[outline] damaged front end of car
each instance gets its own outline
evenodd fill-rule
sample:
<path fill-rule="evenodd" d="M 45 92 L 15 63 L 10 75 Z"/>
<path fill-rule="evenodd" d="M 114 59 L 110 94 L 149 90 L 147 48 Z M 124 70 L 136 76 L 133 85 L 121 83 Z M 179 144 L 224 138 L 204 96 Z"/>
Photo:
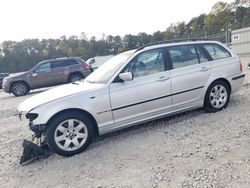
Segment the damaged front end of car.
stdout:
<path fill-rule="evenodd" d="M 25 116 L 29 121 L 29 127 L 30 129 L 33 133 L 31 141 L 24 139 L 23 144 L 23 153 L 21 157 L 20 162 L 21 165 L 25 165 L 42 158 L 46 158 L 50 156 L 52 152 L 51 151 L 48 146 L 46 140 L 46 136 L 45 138 L 44 133 L 46 130 L 46 125 L 34 125 L 33 122 L 38 116 L 38 114 L 34 113 L 29 113 L 25 114 L 24 112 L 18 112 L 19 119 L 22 120 L 22 116 Z"/>

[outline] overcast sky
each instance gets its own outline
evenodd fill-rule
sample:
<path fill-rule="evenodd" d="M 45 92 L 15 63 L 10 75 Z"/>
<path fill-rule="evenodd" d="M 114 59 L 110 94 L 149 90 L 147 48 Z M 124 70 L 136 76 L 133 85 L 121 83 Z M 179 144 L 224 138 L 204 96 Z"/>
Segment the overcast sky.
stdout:
<path fill-rule="evenodd" d="M 86 32 L 88 37 L 95 36 L 100 37 L 102 33 L 123 36 L 130 33 L 135 34 L 142 32 L 152 33 L 158 30 L 163 31 L 168 27 L 170 23 L 174 23 L 182 21 L 189 21 L 192 17 L 200 15 L 202 13 L 209 13 L 212 6 L 219 0 L 143 0 L 60 0 L 4 0 L 0 2 L 1 11 L 0 9 L 0 42 L 7 40 L 21 40 L 29 38 L 58 38 L 64 35 L 68 36 L 75 35 L 79 36 L 81 32 Z M 225 0 L 225 2 L 232 2 L 232 0 Z"/>

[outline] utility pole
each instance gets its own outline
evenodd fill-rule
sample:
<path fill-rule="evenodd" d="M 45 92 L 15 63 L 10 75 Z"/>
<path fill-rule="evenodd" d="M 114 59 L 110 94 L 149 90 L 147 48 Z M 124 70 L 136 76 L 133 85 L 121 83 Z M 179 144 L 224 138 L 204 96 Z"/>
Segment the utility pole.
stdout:
<path fill-rule="evenodd" d="M 228 25 L 227 23 L 226 30 L 226 44 L 228 47 Z"/>
<path fill-rule="evenodd" d="M 226 44 L 229 48 L 230 39 L 229 38 L 231 29 L 228 27 L 231 27 L 231 24 L 229 20 L 226 25 Z"/>

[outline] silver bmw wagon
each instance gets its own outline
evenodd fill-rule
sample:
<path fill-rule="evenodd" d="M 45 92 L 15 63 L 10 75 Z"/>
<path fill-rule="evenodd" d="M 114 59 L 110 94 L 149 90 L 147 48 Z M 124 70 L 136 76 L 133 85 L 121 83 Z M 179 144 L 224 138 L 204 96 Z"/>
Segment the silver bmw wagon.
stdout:
<path fill-rule="evenodd" d="M 83 81 L 60 86 L 34 96 L 26 100 L 19 105 L 18 110 L 19 116 L 25 116 L 29 121 L 29 126 L 37 138 L 42 138 L 55 153 L 65 156 L 70 156 L 81 152 L 89 146 L 94 136 L 103 134 L 147 121 L 193 109 L 202 107 L 209 112 L 216 112 L 226 108 L 230 100 L 230 95 L 240 89 L 243 83 L 245 75 L 242 70 L 242 66 L 239 57 L 235 54 L 227 47 L 220 42 L 210 41 L 187 41 L 185 42 L 165 43 L 153 44 L 119 54 L 110 59 L 91 74 Z"/>

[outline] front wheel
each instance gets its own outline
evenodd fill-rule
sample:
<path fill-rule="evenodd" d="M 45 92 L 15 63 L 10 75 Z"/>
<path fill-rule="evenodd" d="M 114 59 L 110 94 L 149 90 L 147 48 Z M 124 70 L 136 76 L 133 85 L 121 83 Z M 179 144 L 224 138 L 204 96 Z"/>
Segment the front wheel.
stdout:
<path fill-rule="evenodd" d="M 54 119 L 48 124 L 47 135 L 47 140 L 48 144 L 51 149 L 51 150 L 60 155 L 65 156 L 71 156 L 80 153 L 88 147 L 92 141 L 94 135 L 94 131 L 92 123 L 89 119 L 82 114 L 77 112 L 67 112 L 69 113 L 64 113 L 58 116 Z"/>
<path fill-rule="evenodd" d="M 22 82 L 16 82 L 11 86 L 11 90 L 12 94 L 14 94 L 16 96 L 22 96 L 28 94 L 30 90 L 26 83 Z"/>
<path fill-rule="evenodd" d="M 216 112 L 221 110 L 224 108 L 226 108 L 229 102 L 230 98 L 230 89 L 227 83 L 221 80 L 217 80 L 219 81 L 216 81 L 210 85 L 206 93 L 204 105 L 205 110 L 209 112 Z"/>

